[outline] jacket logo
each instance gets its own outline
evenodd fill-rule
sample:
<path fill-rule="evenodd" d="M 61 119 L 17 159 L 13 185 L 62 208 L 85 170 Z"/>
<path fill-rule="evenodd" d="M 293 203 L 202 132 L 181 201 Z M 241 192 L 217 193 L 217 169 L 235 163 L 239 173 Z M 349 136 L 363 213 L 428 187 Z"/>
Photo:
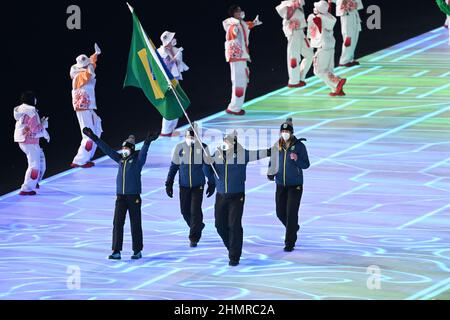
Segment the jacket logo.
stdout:
<path fill-rule="evenodd" d="M 136 199 L 135 203 L 138 204 L 140 203 L 139 199 Z"/>
<path fill-rule="evenodd" d="M 297 190 L 301 190 L 301 187 L 299 186 L 298 185 Z"/>
<path fill-rule="evenodd" d="M 133 163 L 133 160 L 130 160 L 129 163 Z"/>
<path fill-rule="evenodd" d="M 292 146 L 291 149 L 291 151 L 295 151 L 295 146 Z"/>
<path fill-rule="evenodd" d="M 244 202 L 244 198 L 241 198 L 240 201 L 243 202 Z"/>

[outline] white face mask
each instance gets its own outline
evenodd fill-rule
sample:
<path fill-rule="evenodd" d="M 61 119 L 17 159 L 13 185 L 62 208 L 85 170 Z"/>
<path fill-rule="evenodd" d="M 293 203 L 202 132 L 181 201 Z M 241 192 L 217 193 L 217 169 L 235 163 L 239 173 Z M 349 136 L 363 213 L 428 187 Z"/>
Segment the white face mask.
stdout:
<path fill-rule="evenodd" d="M 194 143 L 195 142 L 194 139 L 190 138 L 185 138 L 185 141 L 188 146 L 192 146 Z"/>
<path fill-rule="evenodd" d="M 230 148 L 229 144 L 225 142 L 224 141 L 221 145 L 220 143 L 219 149 L 223 151 L 228 151 Z"/>
<path fill-rule="evenodd" d="M 282 135 L 281 136 L 284 141 L 288 141 L 290 139 L 291 135 L 290 133 L 284 132 L 280 134 Z"/>
<path fill-rule="evenodd" d="M 122 157 L 125 158 L 129 157 L 131 155 L 131 151 L 128 149 L 124 149 L 120 152 L 122 153 Z"/>
<path fill-rule="evenodd" d="M 245 19 L 245 12 L 243 11 L 241 11 L 240 19 L 241 17 L 241 19 Z"/>
<path fill-rule="evenodd" d="M 171 45 L 173 46 L 176 46 L 177 44 L 177 40 L 175 38 L 171 41 Z"/>

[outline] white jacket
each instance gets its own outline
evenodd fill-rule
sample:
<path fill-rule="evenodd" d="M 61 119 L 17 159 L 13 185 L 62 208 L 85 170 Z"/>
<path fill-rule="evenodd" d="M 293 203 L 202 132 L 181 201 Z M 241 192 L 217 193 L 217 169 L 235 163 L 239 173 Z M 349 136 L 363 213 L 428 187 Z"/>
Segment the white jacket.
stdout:
<path fill-rule="evenodd" d="M 158 50 L 159 54 L 164 61 L 167 67 L 176 80 L 182 80 L 182 72 L 188 71 L 189 67 L 183 62 L 183 48 L 172 47 L 172 50 L 170 50 L 166 47 L 162 46 Z M 171 61 L 175 58 L 175 61 Z"/>
<path fill-rule="evenodd" d="M 254 26 L 253 22 L 247 22 L 239 20 L 235 18 L 231 17 L 223 21 L 223 26 L 226 33 L 225 52 L 226 62 L 247 61 L 251 61 L 249 50 L 249 39 L 250 31 Z"/>
<path fill-rule="evenodd" d="M 333 15 L 328 13 L 326 14 L 311 14 L 308 18 L 308 23 L 307 36 L 311 41 L 311 46 L 314 48 L 330 49 L 334 49 L 336 42 L 333 31 L 337 20 Z"/>
<path fill-rule="evenodd" d="M 95 91 L 96 81 L 96 76 L 95 71 L 96 67 L 97 55 L 95 54 L 90 57 L 91 63 L 85 68 L 79 68 L 75 65 L 71 67 L 70 74 L 72 81 L 72 99 L 73 107 L 75 111 L 91 110 L 97 110 Z"/>
<path fill-rule="evenodd" d="M 41 126 L 41 121 L 38 112 L 35 107 L 25 104 L 16 107 L 13 112 L 14 118 L 16 121 L 14 133 L 14 141 L 20 143 L 26 142 L 27 138 L 38 139 L 44 137 L 48 142 L 50 139 L 49 135 L 45 127 L 42 127 L 38 132 L 34 133 L 30 136 L 26 134 L 29 128 L 29 123 L 24 121 L 26 115 L 30 119 L 35 119 L 36 123 Z"/>
<path fill-rule="evenodd" d="M 294 1 L 292 0 L 288 0 L 286 1 L 282 1 L 281 4 L 276 7 L 276 10 L 283 20 L 282 24 L 283 26 L 283 31 L 287 38 L 288 37 L 292 36 L 295 30 L 299 30 L 303 29 L 307 27 L 307 23 L 305 18 L 304 9 L 304 0 L 300 0 L 300 7 L 294 10 L 292 9 Z"/>
<path fill-rule="evenodd" d="M 345 15 L 348 14 L 358 14 L 358 10 L 362 10 L 364 7 L 362 1 L 363 0 L 332 0 L 336 5 L 336 16 L 340 17 Z"/>

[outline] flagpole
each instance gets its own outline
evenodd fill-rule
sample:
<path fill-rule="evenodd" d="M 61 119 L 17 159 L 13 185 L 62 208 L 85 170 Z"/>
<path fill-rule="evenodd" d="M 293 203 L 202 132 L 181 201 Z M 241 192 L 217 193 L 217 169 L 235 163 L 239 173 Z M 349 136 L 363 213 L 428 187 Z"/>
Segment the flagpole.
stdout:
<path fill-rule="evenodd" d="M 206 156 L 211 158 L 210 156 L 204 147 L 202 139 L 199 136 L 192 123 L 179 98 L 173 86 L 171 81 L 166 73 L 162 67 L 162 66 L 159 67 L 163 70 L 161 70 L 164 75 L 167 82 L 170 90 L 172 90 L 173 93 L 177 101 L 179 106 L 183 112 L 194 132 L 195 137 L 197 138 L 200 143 L 201 147 L 203 151 Z M 142 25 L 140 25 L 142 31 L 144 35 L 144 38 L 149 49 L 153 48 L 149 42 L 148 37 L 147 37 L 145 32 L 142 27 Z M 211 167 L 217 179 L 220 179 L 218 174 L 212 162 L 208 164 L 211 166 Z M 134 9 L 128 2 L 126 3 L 131 13 L 134 13 Z M 159 59 L 155 59 L 158 65 L 161 63 Z"/>
<path fill-rule="evenodd" d="M 171 83 L 169 83 L 169 88 L 173 93 L 177 101 L 185 116 L 193 130 L 195 137 L 199 140 L 201 147 L 203 151 L 206 156 L 211 158 L 211 157 L 207 152 L 203 145 L 203 142 L 199 136 L 189 117 L 187 113 L 183 107 L 181 102 L 178 96 Z M 219 176 L 212 162 L 209 164 L 214 172 L 218 180 L 220 180 Z"/>

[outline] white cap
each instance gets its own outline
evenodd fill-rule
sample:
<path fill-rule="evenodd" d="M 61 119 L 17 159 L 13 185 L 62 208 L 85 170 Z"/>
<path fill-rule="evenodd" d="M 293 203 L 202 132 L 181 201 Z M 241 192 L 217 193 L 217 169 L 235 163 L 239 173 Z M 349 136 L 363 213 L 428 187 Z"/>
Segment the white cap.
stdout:
<path fill-rule="evenodd" d="M 76 62 L 77 62 L 75 66 L 79 68 L 84 68 L 88 66 L 91 63 L 90 58 L 83 54 L 76 58 Z"/>
<path fill-rule="evenodd" d="M 314 7 L 319 13 L 323 14 L 327 14 L 329 11 L 329 5 L 327 1 L 321 0 L 322 1 L 316 2 L 314 3 Z"/>
<path fill-rule="evenodd" d="M 160 38 L 163 45 L 163 46 L 167 46 L 173 39 L 175 37 L 175 33 L 167 31 L 165 31 L 161 36 Z"/>

